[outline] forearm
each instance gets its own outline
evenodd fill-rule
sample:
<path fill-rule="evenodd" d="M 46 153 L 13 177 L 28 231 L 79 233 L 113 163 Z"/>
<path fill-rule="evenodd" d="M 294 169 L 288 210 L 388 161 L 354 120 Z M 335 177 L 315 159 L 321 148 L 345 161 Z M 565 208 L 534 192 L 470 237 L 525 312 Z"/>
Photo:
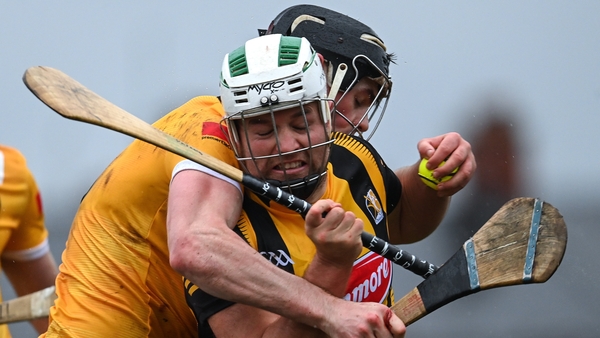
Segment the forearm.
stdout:
<path fill-rule="evenodd" d="M 323 259 L 317 254 L 305 272 L 304 279 L 319 287 L 332 295 L 341 298 L 345 295 L 349 278 L 352 270 L 352 264 L 340 265 Z M 322 331 L 313 327 L 303 324 L 285 317 L 281 317 L 271 325 L 265 332 L 264 337 L 326 337 L 326 334 Z"/>
<path fill-rule="evenodd" d="M 421 182 L 418 173 L 418 163 L 397 170 L 396 173 L 402 184 L 402 194 L 396 221 L 390 225 L 398 228 L 402 225 L 401 231 L 397 235 L 392 237 L 391 241 L 398 244 L 411 243 L 416 242 L 430 235 L 440 224 L 446 212 L 450 202 L 450 197 L 439 197 L 435 190 L 431 189 Z"/>
<path fill-rule="evenodd" d="M 195 264 L 188 266 L 186 270 L 179 271 L 204 291 L 216 297 L 234 302 L 248 305 L 266 310 L 288 318 L 292 318 L 310 326 L 320 326 L 322 321 L 326 318 L 325 306 L 328 300 L 333 297 L 314 285 L 275 266 L 253 249 L 231 230 L 224 231 L 214 231 L 210 234 L 204 233 L 201 238 L 193 242 L 202 246 L 188 252 L 201 253 L 189 260 Z"/>
<path fill-rule="evenodd" d="M 345 296 L 348 281 L 352 271 L 352 264 L 342 265 L 337 264 L 324 260 L 317 254 L 305 272 L 304 279 L 326 291 L 334 296 L 341 298 Z"/>
<path fill-rule="evenodd" d="M 188 169 L 177 174 L 171 183 L 167 219 L 168 242 L 171 266 L 204 291 L 218 298 L 258 308 L 299 321 L 312 327 L 320 327 L 328 320 L 327 305 L 334 297 L 307 281 L 276 267 L 230 229 L 236 225 L 241 213 L 242 196 L 237 189 L 228 183 Z M 222 209 L 221 205 L 229 205 Z"/>

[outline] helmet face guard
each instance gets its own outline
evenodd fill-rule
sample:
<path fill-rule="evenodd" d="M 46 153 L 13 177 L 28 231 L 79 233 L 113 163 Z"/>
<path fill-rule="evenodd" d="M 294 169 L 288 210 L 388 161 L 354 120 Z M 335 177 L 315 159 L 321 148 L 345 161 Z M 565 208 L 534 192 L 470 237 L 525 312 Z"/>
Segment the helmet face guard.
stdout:
<path fill-rule="evenodd" d="M 346 98 L 351 101 L 354 100 L 353 95 L 353 90 L 356 84 L 364 78 L 359 78 L 359 75 L 355 75 L 346 90 L 340 91 L 342 94 L 336 101 L 332 117 L 333 122 L 332 125 L 337 126 L 336 120 L 340 119 L 346 123 L 349 127 L 347 134 L 358 136 L 368 141 L 374 134 L 378 128 L 384 115 L 390 96 L 392 85 L 392 81 L 381 72 L 381 76 L 375 78 L 367 77 L 379 85 L 374 93 L 369 105 L 364 111 L 361 116 L 355 117 L 353 122 L 338 109 L 338 105 Z M 363 55 L 356 55 L 349 68 L 354 69 L 354 74 L 360 74 L 357 70 L 360 63 L 371 63 L 370 59 Z M 368 121 L 368 129 L 363 131 L 359 127 L 365 119 Z M 348 128 L 343 129 L 348 130 Z"/>
<path fill-rule="evenodd" d="M 247 118 L 244 111 L 235 116 L 226 118 L 231 142 L 234 151 L 244 170 L 252 175 L 288 191 L 299 198 L 307 199 L 318 185 L 325 174 L 329 153 L 329 146 L 333 141 L 330 137 L 330 130 L 329 125 L 323 121 L 320 109 L 320 99 L 298 101 L 280 108 L 276 105 L 269 105 L 264 108 L 261 113 L 253 112 Z M 308 174 L 300 176 L 289 173 L 295 170 L 299 162 L 309 167 Z M 296 116 L 288 126 L 284 116 Z M 269 139 L 265 148 L 263 134 L 272 135 Z M 292 149 L 282 143 L 294 142 L 297 146 Z M 289 136 L 291 132 L 295 136 Z"/>
<path fill-rule="evenodd" d="M 382 87 L 364 117 L 377 126 L 384 114 L 391 87 L 391 80 L 389 76 L 389 65 L 392 60 L 392 56 L 386 52 L 386 48 L 383 42 L 371 28 L 352 18 L 337 12 L 322 7 L 311 5 L 299 5 L 290 7 L 279 14 L 273 21 L 267 30 L 259 31 L 259 34 L 280 34 L 307 38 L 318 53 L 322 54 L 329 63 L 328 80 L 330 84 L 334 81 L 339 66 L 343 64 L 347 65 L 347 71 L 339 87 L 345 96 L 354 85 L 364 77 L 372 78 Z M 368 137 L 360 133 L 353 124 L 354 133 L 369 139 L 372 135 L 376 128 L 371 130 Z"/>
<path fill-rule="evenodd" d="M 317 54 L 306 39 L 276 35 L 269 35 L 247 41 L 245 45 L 226 55 L 222 67 L 220 88 L 221 98 L 226 114 L 225 120 L 231 145 L 237 158 L 247 172 L 264 180 L 269 181 L 301 198 L 308 198 L 321 181 L 326 171 L 330 140 L 330 101 L 326 98 L 327 88 L 323 66 Z"/>

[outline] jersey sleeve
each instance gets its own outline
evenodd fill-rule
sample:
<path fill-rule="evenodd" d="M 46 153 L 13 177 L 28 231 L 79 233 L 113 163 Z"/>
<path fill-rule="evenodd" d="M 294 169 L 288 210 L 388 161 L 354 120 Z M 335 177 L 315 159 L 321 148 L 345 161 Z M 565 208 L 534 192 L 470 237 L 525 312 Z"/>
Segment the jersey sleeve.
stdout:
<path fill-rule="evenodd" d="M 237 188 L 240 193 L 243 194 L 242 187 L 241 189 L 241 184 L 234 180 L 207 167 L 189 160 L 183 160 L 177 164 L 173 170 L 171 180 L 180 172 L 186 170 L 193 170 L 202 172 L 231 184 L 232 185 Z"/>

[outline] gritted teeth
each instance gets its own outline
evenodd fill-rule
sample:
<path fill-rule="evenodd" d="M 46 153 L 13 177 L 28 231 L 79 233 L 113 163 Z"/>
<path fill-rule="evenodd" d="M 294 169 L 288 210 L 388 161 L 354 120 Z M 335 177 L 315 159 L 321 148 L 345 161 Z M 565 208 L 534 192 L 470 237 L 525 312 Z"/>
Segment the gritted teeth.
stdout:
<path fill-rule="evenodd" d="M 275 168 L 279 170 L 288 170 L 297 168 L 302 166 L 304 162 L 300 161 L 295 161 L 293 162 L 288 162 L 281 164 L 277 165 Z"/>

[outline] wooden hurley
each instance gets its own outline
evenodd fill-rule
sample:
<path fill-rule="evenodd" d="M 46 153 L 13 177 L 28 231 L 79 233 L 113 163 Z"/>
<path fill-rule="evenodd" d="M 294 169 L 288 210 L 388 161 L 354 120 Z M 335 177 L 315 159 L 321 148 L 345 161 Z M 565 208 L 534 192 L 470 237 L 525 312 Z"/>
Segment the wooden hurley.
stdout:
<path fill-rule="evenodd" d="M 31 320 L 48 316 L 50 307 L 53 305 L 54 301 L 57 297 L 55 293 L 55 289 L 54 285 L 33 293 L 19 297 L 0 303 L 0 324 Z"/>
<path fill-rule="evenodd" d="M 509 201 L 503 206 L 443 265 L 434 273 L 394 304 L 392 310 L 408 325 L 439 308 L 457 299 L 480 291 L 499 287 L 531 283 L 544 283 L 551 277 L 561 263 L 567 245 L 567 231 L 565 223 L 558 210 L 548 203 L 532 198 L 516 198 Z"/>

